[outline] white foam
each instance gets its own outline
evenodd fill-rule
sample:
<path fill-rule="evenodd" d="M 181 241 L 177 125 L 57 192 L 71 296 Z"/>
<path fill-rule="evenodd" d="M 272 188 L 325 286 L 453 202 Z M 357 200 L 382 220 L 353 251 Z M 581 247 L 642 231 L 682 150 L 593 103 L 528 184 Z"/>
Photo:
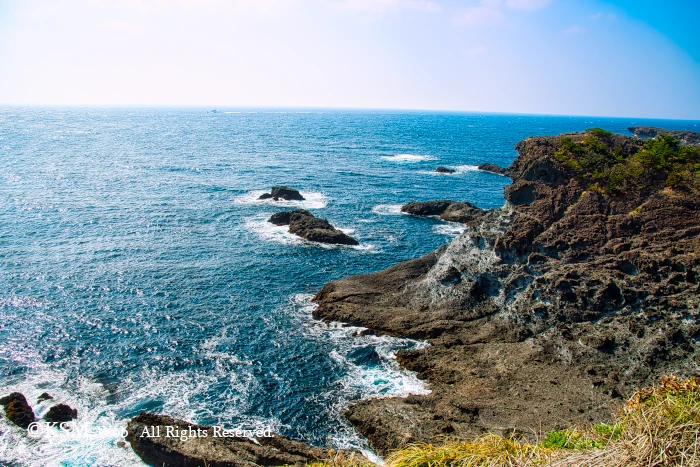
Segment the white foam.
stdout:
<path fill-rule="evenodd" d="M 306 209 L 321 209 L 327 207 L 327 199 L 321 192 L 310 192 L 300 191 L 301 195 L 306 199 L 303 201 L 292 201 L 280 200 L 276 201 L 272 198 L 266 199 L 258 199 L 261 195 L 268 192 L 264 190 L 254 190 L 234 198 L 233 201 L 235 204 L 246 205 L 252 205 L 257 204 L 284 207 L 296 207 Z"/>
<path fill-rule="evenodd" d="M 453 167 L 456 171 L 456 173 L 463 173 L 475 171 L 479 171 L 478 166 L 474 165 L 461 165 Z"/>
<path fill-rule="evenodd" d="M 174 417 L 196 422 L 205 418 L 217 420 L 216 424 L 223 424 L 230 428 L 240 428 L 228 425 L 228 421 L 239 418 L 242 413 L 247 413 L 254 402 L 247 395 L 259 392 L 258 383 L 250 368 L 250 363 L 232 354 L 216 350 L 218 342 L 227 338 L 224 333 L 201 344 L 202 358 L 211 360 L 213 364 L 206 370 L 190 369 L 177 372 L 156 367 L 145 368 L 119 383 L 112 391 L 118 391 L 120 397 L 115 398 L 103 384 L 53 369 L 46 365 L 35 363 L 32 373 L 7 382 L 2 391 L 23 393 L 40 420 L 54 403 L 65 403 L 77 409 L 79 433 L 46 428 L 51 431 L 29 440 L 26 431 L 13 425 L 4 417 L 0 417 L 0 458 L 11 465 L 42 466 L 138 466 L 145 465 L 131 448 L 118 446 L 117 442 L 125 440 L 122 435 L 130 414 L 137 413 L 144 404 L 160 402 L 159 411 Z M 211 386 L 221 384 L 222 380 L 226 381 L 227 389 L 219 395 L 223 401 L 209 408 L 206 404 L 192 404 L 192 400 L 204 400 Z M 276 418 L 247 417 L 242 428 L 272 427 L 273 431 L 279 432 L 283 426 Z M 35 403 L 41 392 L 47 392 L 55 398 L 50 401 Z"/>
<path fill-rule="evenodd" d="M 126 420 L 119 420 L 105 403 L 107 393 L 101 385 L 82 378 L 71 379 L 70 391 L 63 387 L 69 379 L 67 374 L 47 370 L 31 375 L 25 375 L 22 381 L 8 384 L 4 389 L 8 392 L 20 392 L 26 396 L 38 419 L 42 418 L 53 403 L 65 403 L 78 410 L 78 425 L 81 430 L 80 435 L 54 428 L 47 428 L 48 432 L 34 439 L 28 439 L 27 432 L 11 424 L 3 416 L 0 422 L 0 458 L 12 465 L 44 466 L 81 465 L 135 466 L 145 465 L 132 449 L 117 446 L 117 441 L 123 441 L 121 434 L 126 425 Z M 49 392 L 55 399 L 37 404 L 36 399 L 44 391 Z"/>
<path fill-rule="evenodd" d="M 449 223 L 435 225 L 432 229 L 434 233 L 451 237 L 456 237 L 465 231 L 466 227 L 462 224 L 449 222 Z"/>
<path fill-rule="evenodd" d="M 372 208 L 372 212 L 379 215 L 403 215 L 402 210 L 401 212 L 402 205 L 398 204 L 380 204 Z"/>
<path fill-rule="evenodd" d="M 263 215 L 245 219 L 244 227 L 258 235 L 261 239 L 278 243 L 286 244 L 303 245 L 304 241 L 299 237 L 293 234 L 289 233 L 289 227 L 285 225 L 279 226 L 268 221 L 271 214 L 263 214 Z"/>
<path fill-rule="evenodd" d="M 433 156 L 426 155 L 406 154 L 398 154 L 391 156 L 381 156 L 381 159 L 392 162 L 409 163 L 414 163 L 422 161 L 433 160 L 437 160 L 437 158 Z"/>
<path fill-rule="evenodd" d="M 400 348 L 420 349 L 430 345 L 426 342 L 387 336 L 360 335 L 365 328 L 345 325 L 335 322 L 320 322 L 312 319 L 311 314 L 317 305 L 311 302 L 312 294 L 296 294 L 290 298 L 292 315 L 297 318 L 307 337 L 320 340 L 331 345 L 330 357 L 345 370 L 345 375 L 339 382 L 338 388 L 329 395 L 329 417 L 338 421 L 339 429 L 331 438 L 335 448 L 356 448 L 373 461 L 381 463 L 381 459 L 369 448 L 366 440 L 362 438 L 350 427 L 342 416 L 343 411 L 351 402 L 376 397 L 405 397 L 411 394 L 424 395 L 431 392 L 426 383 L 416 377 L 416 374 L 400 367 L 396 360 L 395 351 Z M 369 364 L 357 363 L 347 356 L 352 350 L 364 347 L 371 347 L 377 352 L 379 359 L 378 363 Z"/>

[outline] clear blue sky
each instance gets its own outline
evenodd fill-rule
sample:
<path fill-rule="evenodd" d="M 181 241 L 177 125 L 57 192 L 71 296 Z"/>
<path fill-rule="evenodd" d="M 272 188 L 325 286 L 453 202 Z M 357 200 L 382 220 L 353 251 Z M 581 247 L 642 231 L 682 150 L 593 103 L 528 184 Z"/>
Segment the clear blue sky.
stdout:
<path fill-rule="evenodd" d="M 67 105 L 156 105 L 340 107 L 449 110 L 700 119 L 700 1 L 587 0 L 0 0 L 0 104 Z"/>

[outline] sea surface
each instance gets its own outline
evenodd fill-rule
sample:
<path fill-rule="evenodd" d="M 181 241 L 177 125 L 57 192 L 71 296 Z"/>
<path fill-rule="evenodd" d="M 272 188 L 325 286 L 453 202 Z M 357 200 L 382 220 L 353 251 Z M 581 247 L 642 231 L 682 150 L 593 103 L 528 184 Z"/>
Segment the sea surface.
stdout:
<path fill-rule="evenodd" d="M 271 427 L 275 431 L 319 445 L 370 449 L 341 416 L 346 405 L 363 398 L 427 393 L 431 388 L 395 364 L 394 351 L 427 344 L 408 340 L 358 335 L 359 329 L 314 322 L 310 299 L 327 281 L 378 270 L 429 252 L 461 233 L 460 225 L 400 214 L 400 206 L 410 201 L 445 199 L 468 201 L 486 209 L 501 206 L 508 178 L 475 169 L 484 161 L 507 166 L 516 156 L 514 144 L 531 135 L 550 135 L 596 127 L 626 134 L 630 124 L 697 130 L 698 122 L 571 117 L 412 112 L 272 109 L 198 109 L 0 108 L 0 395 L 20 390 L 41 417 L 52 404 L 35 402 L 42 391 L 76 408 L 85 431 L 80 437 L 59 431 L 35 440 L 0 416 L 0 464 L 22 466 L 121 466 L 142 465 L 132 450 L 116 445 L 127 419 L 145 410 L 229 428 Z M 265 221 L 272 213 L 300 206 L 349 233 L 361 243 L 358 247 L 330 247 L 306 242 Z M 278 183 L 300 189 L 307 202 L 258 201 L 257 197 Z M 435 174 L 437 166 L 453 167 L 455 174 Z"/>

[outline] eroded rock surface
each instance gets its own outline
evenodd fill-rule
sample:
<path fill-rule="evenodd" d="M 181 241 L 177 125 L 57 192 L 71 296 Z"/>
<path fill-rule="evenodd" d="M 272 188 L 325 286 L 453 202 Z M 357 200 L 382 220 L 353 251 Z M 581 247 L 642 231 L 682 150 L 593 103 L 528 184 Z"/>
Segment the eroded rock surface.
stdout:
<path fill-rule="evenodd" d="M 700 337 L 700 195 L 694 191 L 667 188 L 664 174 L 651 175 L 641 188 L 614 191 L 575 167 L 562 148 L 569 144 L 593 145 L 590 133 L 531 138 L 517 144 L 518 156 L 506 173 L 514 181 L 505 191 L 507 202 L 502 208 L 483 212 L 467 224 L 467 231 L 450 243 L 427 255 L 372 274 L 351 277 L 326 284 L 313 299 L 319 304 L 313 315 L 318 319 L 340 321 L 367 327 L 379 334 L 428 339 L 431 345 L 421 350 L 399 352 L 398 361 L 430 383 L 430 395 L 366 400 L 350 407 L 345 415 L 381 455 L 412 441 L 440 441 L 443 436 L 468 437 L 487 431 L 501 433 L 516 431 L 528 436 L 581 422 L 607 420 L 610 410 L 637 387 L 652 385 L 663 373 L 696 374 L 700 371 L 698 344 Z M 599 138 L 607 152 L 629 157 L 643 151 L 644 139 L 604 134 Z M 445 201 L 412 205 L 410 212 L 441 216 L 453 204 Z"/>
<path fill-rule="evenodd" d="M 232 437 L 235 433 L 229 432 L 230 437 L 222 436 L 226 433 L 211 426 L 199 425 L 167 416 L 148 413 L 142 413 L 127 424 L 127 439 L 136 453 L 148 464 L 153 466 L 194 467 L 207 465 L 211 467 L 245 467 L 291 465 L 301 465 L 328 458 L 328 454 L 326 450 L 275 434 L 271 437 L 261 436 L 255 438 L 256 442 L 244 437 Z"/>
<path fill-rule="evenodd" d="M 289 232 L 307 240 L 329 244 L 358 245 L 359 242 L 333 226 L 326 220 L 317 218 L 307 210 L 299 209 L 297 210 L 280 212 L 273 215 L 268 221 L 276 225 L 289 225 Z"/>

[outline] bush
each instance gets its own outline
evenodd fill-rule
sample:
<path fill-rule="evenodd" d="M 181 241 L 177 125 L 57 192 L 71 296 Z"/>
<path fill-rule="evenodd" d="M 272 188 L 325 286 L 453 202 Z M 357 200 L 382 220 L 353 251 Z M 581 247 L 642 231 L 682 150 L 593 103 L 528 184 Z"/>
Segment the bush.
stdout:
<path fill-rule="evenodd" d="M 599 182 L 600 186 L 607 187 L 606 194 L 614 195 L 644 190 L 656 186 L 665 181 L 665 185 L 671 188 L 687 191 L 697 190 L 700 186 L 700 147 L 684 146 L 676 138 L 666 135 L 660 135 L 653 139 L 647 140 L 641 149 L 632 148 L 625 150 L 619 146 L 614 146 L 611 133 L 599 128 L 591 128 L 580 142 L 574 142 L 571 137 L 562 137 L 561 146 L 554 154 L 554 159 L 561 163 L 574 172 L 574 176 L 579 179 Z"/>

